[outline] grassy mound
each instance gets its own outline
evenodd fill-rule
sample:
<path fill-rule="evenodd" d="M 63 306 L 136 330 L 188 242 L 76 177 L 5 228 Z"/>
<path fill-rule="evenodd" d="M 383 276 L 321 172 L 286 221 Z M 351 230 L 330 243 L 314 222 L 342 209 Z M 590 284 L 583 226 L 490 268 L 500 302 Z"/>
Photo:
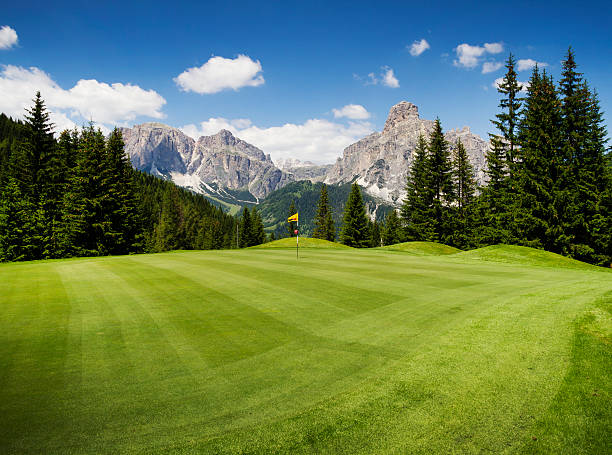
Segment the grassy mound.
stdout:
<path fill-rule="evenodd" d="M 580 261 L 565 257 L 561 255 L 546 251 L 522 246 L 500 244 L 485 247 L 469 251 L 461 252 L 458 257 L 489 261 L 550 267 L 561 268 L 584 269 L 598 269 L 605 270 Z"/>
<path fill-rule="evenodd" d="M 461 252 L 459 249 L 446 245 L 433 242 L 427 242 L 416 241 L 412 242 L 407 242 L 386 246 L 379 249 L 395 251 L 400 251 L 416 255 L 446 255 L 455 254 Z"/>
<path fill-rule="evenodd" d="M 299 248 L 350 248 L 348 246 L 338 243 L 320 239 L 301 237 L 299 239 Z M 250 248 L 256 249 L 265 248 L 296 248 L 296 238 L 284 238 L 256 246 Z"/>

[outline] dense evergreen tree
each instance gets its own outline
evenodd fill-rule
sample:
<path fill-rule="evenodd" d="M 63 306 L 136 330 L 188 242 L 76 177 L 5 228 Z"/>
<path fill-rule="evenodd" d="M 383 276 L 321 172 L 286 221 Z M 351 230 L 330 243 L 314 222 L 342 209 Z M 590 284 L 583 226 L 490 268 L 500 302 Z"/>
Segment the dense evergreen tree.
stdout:
<path fill-rule="evenodd" d="M 380 247 L 382 240 L 381 229 L 379 223 L 375 220 L 368 220 L 369 222 L 370 234 L 369 247 Z"/>
<path fill-rule="evenodd" d="M 453 226 L 450 244 L 459 248 L 466 248 L 473 245 L 474 209 L 474 205 L 476 185 L 473 167 L 470 162 L 465 148 L 459 139 L 453 154 L 453 173 L 455 189 L 456 203 L 451 210 L 455 213 L 451 220 Z"/>
<path fill-rule="evenodd" d="M 567 239 L 561 228 L 560 207 L 565 201 L 563 197 L 563 188 L 559 187 L 564 164 L 561 154 L 560 130 L 561 126 L 560 102 L 552 78 L 543 71 L 541 75 L 536 65 L 531 78 L 519 135 L 521 150 L 521 160 L 515 171 L 515 185 L 517 186 L 515 236 L 521 244 L 560 253 L 566 251 Z"/>
<path fill-rule="evenodd" d="M 401 216 L 405 229 L 405 236 L 407 240 L 430 240 L 435 237 L 434 232 L 433 220 L 431 218 L 431 210 L 433 203 L 433 194 L 431 186 L 431 175 L 429 154 L 426 141 L 424 137 L 420 134 L 414 153 L 414 157 L 412 165 L 408 174 L 406 189 L 407 194 L 401 209 Z"/>
<path fill-rule="evenodd" d="M 240 221 L 239 232 L 239 244 L 241 248 L 252 246 L 254 244 L 253 237 L 253 225 L 250 211 L 247 207 L 243 207 L 242 213 Z"/>
<path fill-rule="evenodd" d="M 343 244 L 354 247 L 361 248 L 368 247 L 370 240 L 370 232 L 366 212 L 358 183 L 353 183 L 351 189 L 345 208 L 343 223 L 341 234 L 341 240 Z"/>
<path fill-rule="evenodd" d="M 433 237 L 428 240 L 444 243 L 450 243 L 452 235 L 452 212 L 450 208 L 455 198 L 455 192 L 453 182 L 453 173 L 449 147 L 444 137 L 441 125 L 440 120 L 436 119 L 428 146 L 429 157 L 430 186 L 433 197 L 433 202 L 430 213 L 433 224 Z"/>
<path fill-rule="evenodd" d="M 178 199 L 178 190 L 173 187 L 164 192 L 162 203 L 160 219 L 159 223 L 156 227 L 155 232 L 155 251 L 161 251 L 179 249 L 181 240 L 179 235 L 180 229 L 183 223 L 183 214 Z"/>
<path fill-rule="evenodd" d="M 266 242 L 266 236 L 262 219 L 256 207 L 254 205 L 251 213 L 252 229 L 251 242 L 252 242 L 250 246 L 262 244 Z"/>
<path fill-rule="evenodd" d="M 313 237 L 330 241 L 335 241 L 335 228 L 333 220 L 331 208 L 329 204 L 327 189 L 327 185 L 323 184 L 321 186 L 321 191 L 315 218 L 315 228 L 313 233 Z"/>
<path fill-rule="evenodd" d="M 396 210 L 391 210 L 388 214 L 385 220 L 384 226 L 381 233 L 382 240 L 384 245 L 390 245 L 402 242 L 402 228 L 401 221 L 398 215 Z"/>

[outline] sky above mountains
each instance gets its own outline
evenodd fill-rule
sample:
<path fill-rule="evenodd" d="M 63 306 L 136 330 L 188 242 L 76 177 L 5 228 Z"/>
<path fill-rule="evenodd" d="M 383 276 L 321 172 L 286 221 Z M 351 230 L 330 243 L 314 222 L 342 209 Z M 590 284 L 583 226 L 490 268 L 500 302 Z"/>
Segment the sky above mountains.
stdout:
<path fill-rule="evenodd" d="M 609 2 L 538 2 L 490 3 L 482 6 L 473 2 L 418 2 L 387 2 L 374 5 L 370 2 L 150 2 L 17 2 L 4 6 L 0 20 L 0 111 L 21 118 L 36 90 L 40 90 L 58 130 L 94 120 L 103 130 L 155 120 L 179 128 L 193 137 L 217 133 L 222 127 L 278 158 L 296 158 L 328 164 L 341 154 L 344 147 L 372 132 L 381 130 L 391 106 L 405 99 L 419 106 L 421 118 L 440 118 L 445 129 L 467 126 L 483 137 L 493 130 L 490 123 L 499 101 L 494 82 L 505 74 L 503 64 L 510 51 L 517 57 L 520 81 L 527 81 L 536 61 L 558 80 L 568 45 L 573 47 L 580 70 L 599 93 L 609 130 L 612 102 L 612 8 Z"/>

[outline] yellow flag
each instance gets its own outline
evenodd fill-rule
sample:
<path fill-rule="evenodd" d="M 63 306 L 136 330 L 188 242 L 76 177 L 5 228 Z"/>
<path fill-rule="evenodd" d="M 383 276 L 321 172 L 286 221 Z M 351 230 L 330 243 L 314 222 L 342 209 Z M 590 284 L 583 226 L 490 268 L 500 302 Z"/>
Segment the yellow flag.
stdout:
<path fill-rule="evenodd" d="M 291 222 L 293 221 L 297 222 L 298 220 L 298 213 L 297 213 L 293 215 L 288 218 L 287 222 Z"/>

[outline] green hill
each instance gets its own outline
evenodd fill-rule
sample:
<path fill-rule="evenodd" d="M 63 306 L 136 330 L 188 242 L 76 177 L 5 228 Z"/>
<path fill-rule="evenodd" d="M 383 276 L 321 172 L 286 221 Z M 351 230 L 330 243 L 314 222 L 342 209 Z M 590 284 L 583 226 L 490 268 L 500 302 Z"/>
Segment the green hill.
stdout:
<path fill-rule="evenodd" d="M 512 245 L 494 245 L 459 253 L 457 257 L 473 260 L 491 261 L 518 264 L 527 264 L 537 266 L 543 266 L 559 268 L 586 269 L 602 271 L 607 271 L 604 268 L 598 267 L 557 254 L 543 250 L 520 246 Z"/>
<path fill-rule="evenodd" d="M 433 242 L 425 242 L 416 241 L 412 242 L 407 242 L 385 246 L 379 249 L 391 251 L 400 251 L 415 255 L 444 255 L 455 254 L 461 252 L 459 249 L 446 245 Z"/>
<path fill-rule="evenodd" d="M 423 454 L 478 453 L 605 454 L 612 445 L 612 275 L 591 267 L 576 269 L 546 266 L 532 256 L 516 254 L 506 264 L 483 259 L 492 250 L 444 255 L 407 254 L 383 249 L 303 248 L 298 262 L 286 239 L 263 248 L 213 251 L 179 251 L 157 254 L 0 264 L 0 454 L 15 454 L 307 454 Z M 427 244 L 420 251 L 441 250 L 440 246 Z"/>
<path fill-rule="evenodd" d="M 286 220 L 292 199 L 300 215 L 300 231 L 306 236 L 311 236 L 314 230 L 314 220 L 321 189 L 321 183 L 312 183 L 308 181 L 302 181 L 289 184 L 282 188 L 271 193 L 258 205 L 267 232 L 273 232 L 278 236 L 288 236 Z M 345 205 L 350 191 L 351 184 L 342 185 L 328 185 L 328 196 L 333 213 L 333 217 L 337 233 L 339 235 Z M 375 212 L 377 221 L 382 221 L 391 209 L 390 205 L 367 194 L 362 190 L 363 199 L 369 213 Z"/>
<path fill-rule="evenodd" d="M 320 239 L 304 237 L 300 236 L 299 241 L 299 248 L 338 248 L 342 249 L 351 248 L 351 247 L 338 243 Z M 296 238 L 284 238 L 252 247 L 251 249 L 284 248 L 289 248 L 296 249 Z"/>

